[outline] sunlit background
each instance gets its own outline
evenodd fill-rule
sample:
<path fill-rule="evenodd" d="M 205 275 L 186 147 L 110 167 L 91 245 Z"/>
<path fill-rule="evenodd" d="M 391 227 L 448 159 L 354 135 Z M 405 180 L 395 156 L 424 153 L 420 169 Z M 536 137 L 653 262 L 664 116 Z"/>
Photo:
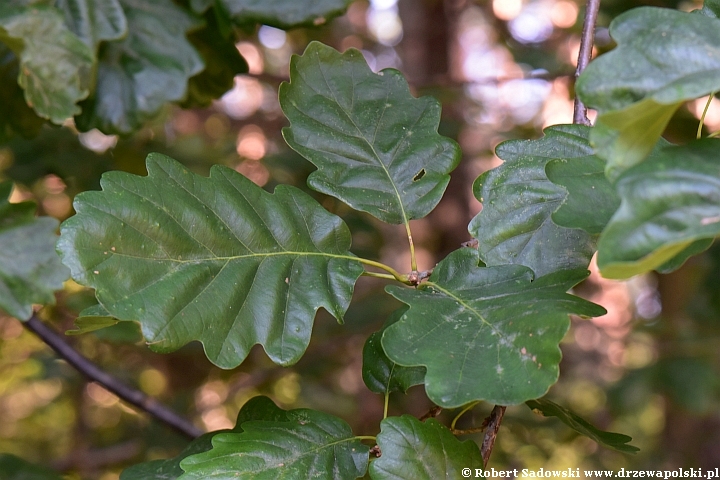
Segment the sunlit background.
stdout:
<path fill-rule="evenodd" d="M 573 82 L 584 3 L 572 0 L 374 0 L 353 2 L 345 15 L 318 29 L 283 31 L 265 25 L 238 41 L 237 48 L 249 64 L 249 74 L 237 77 L 231 90 L 209 108 L 193 110 L 169 108 L 149 126 L 130 138 L 109 137 L 96 130 L 78 134 L 71 120 L 62 128 L 46 128 L 36 140 L 15 140 L 0 148 L 0 177 L 17 181 L 11 200 L 36 199 L 40 212 L 62 220 L 72 215 L 72 196 L 86 189 L 98 189 L 100 173 L 115 168 L 143 175 L 145 154 L 157 150 L 178 159 L 194 171 L 206 174 L 212 164 L 228 165 L 268 190 L 283 182 L 306 189 L 305 178 L 314 167 L 287 148 L 279 132 L 286 124 L 277 99 L 278 84 L 287 79 L 290 57 L 316 38 L 341 50 L 359 48 L 372 69 L 397 68 L 405 74 L 415 95 L 433 95 L 443 103 L 442 133 L 459 141 L 464 155 L 443 201 L 429 217 L 412 222 L 420 269 L 428 269 L 468 238 L 467 223 L 482 208 L 471 192 L 471 183 L 479 174 L 502 163 L 493 150 L 501 140 L 538 137 L 545 126 L 572 121 Z M 714 467 L 720 465 L 720 251 L 716 247 L 669 276 L 648 275 L 621 282 L 602 279 L 595 270 L 577 293 L 608 308 L 607 316 L 590 320 L 575 319 L 562 345 L 561 381 L 551 389 L 550 398 L 568 407 L 601 428 L 631 435 L 641 452 L 633 457 L 605 449 L 552 419 L 539 418 L 524 406 L 509 407 L 489 467 L 562 469 Z M 144 346 L 136 324 L 126 322 L 93 334 L 67 338 L 78 350 L 116 376 L 164 402 L 207 431 L 232 427 L 239 408 L 253 395 L 268 395 L 283 408 L 311 407 L 341 416 L 361 435 L 376 434 L 382 415 L 382 398 L 366 390 L 361 377 L 363 342 L 399 304 L 382 293 L 383 281 L 361 278 L 343 327 L 321 311 L 308 352 L 298 364 L 287 369 L 273 365 L 258 347 L 241 367 L 227 372 L 211 366 L 196 343 L 168 355 L 153 354 Z M 176 455 L 186 441 L 94 383 L 87 382 L 14 319 L 0 315 L 0 450 L 65 471 L 72 478 L 116 479 L 129 464 Z M 353 232 L 353 252 L 406 271 L 410 268 L 404 229 L 381 224 L 367 215 L 354 212 L 336 200 L 311 192 L 325 207 L 343 217 Z M 61 331 L 71 329 L 77 312 L 94 303 L 93 293 L 68 280 L 56 306 L 41 309 L 40 316 Z M 614 47 L 606 29 L 611 19 L 633 6 L 651 4 L 690 11 L 701 6 L 701 2 L 607 0 L 602 3 L 595 53 Z M 665 136 L 676 143 L 693 137 L 707 100 L 691 101 L 672 121 Z M 392 397 L 390 412 L 423 415 L 431 406 L 420 386 Z M 493 407 L 484 403 L 463 418 L 458 428 L 478 426 Z M 708 131 L 720 130 L 720 102 L 713 99 L 704 120 Z"/>

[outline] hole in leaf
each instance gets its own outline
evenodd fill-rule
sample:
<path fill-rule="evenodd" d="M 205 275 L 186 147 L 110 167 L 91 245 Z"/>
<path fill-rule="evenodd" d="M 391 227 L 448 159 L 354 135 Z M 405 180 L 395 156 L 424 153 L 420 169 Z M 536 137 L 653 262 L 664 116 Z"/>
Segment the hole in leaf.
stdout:
<path fill-rule="evenodd" d="M 413 181 L 417 181 L 423 178 L 424 177 L 426 173 L 425 169 L 422 169 L 413 177 Z"/>

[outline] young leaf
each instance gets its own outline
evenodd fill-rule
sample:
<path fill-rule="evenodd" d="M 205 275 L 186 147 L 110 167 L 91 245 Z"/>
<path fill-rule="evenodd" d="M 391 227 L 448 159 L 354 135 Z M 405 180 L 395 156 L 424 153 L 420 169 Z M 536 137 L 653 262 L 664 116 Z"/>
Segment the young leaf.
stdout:
<path fill-rule="evenodd" d="M 0 307 L 13 316 L 21 320 L 27 320 L 32 314 L 32 304 L 53 304 L 55 300 L 53 292 L 62 288 L 62 284 L 68 277 L 68 270 L 61 263 L 55 251 L 57 220 L 49 217 L 35 218 L 36 205 L 31 202 L 11 204 L 9 198 L 12 188 L 12 182 L 0 183 Z"/>
<path fill-rule="evenodd" d="M 175 480 L 184 473 L 180 465 L 181 461 L 190 456 L 212 450 L 212 438 L 221 433 L 242 432 L 241 424 L 251 420 L 287 421 L 286 412 L 280 409 L 267 397 L 257 396 L 246 402 L 240 411 L 234 428 L 210 432 L 199 437 L 190 443 L 180 454 L 173 458 L 164 460 L 155 460 L 135 465 L 123 471 L 120 476 L 120 480 Z"/>
<path fill-rule="evenodd" d="M 223 369 L 238 366 L 254 344 L 261 343 L 272 360 L 284 366 L 296 362 L 307 347 L 316 310 L 322 306 L 340 321 L 350 301 L 355 282 L 364 269 L 349 251 L 351 236 L 345 224 L 300 190 L 282 185 L 271 195 L 232 169 L 220 166 L 212 167 L 210 178 L 195 176 L 171 158 L 152 153 L 147 159 L 147 178 L 119 172 L 105 173 L 101 182 L 103 192 L 86 192 L 75 198 L 76 215 L 64 223 L 58 247 L 77 282 L 95 288 L 98 300 L 116 319 L 140 321 L 143 334 L 154 351 L 172 351 L 195 339 L 203 343 L 208 358 Z"/>
<path fill-rule="evenodd" d="M 715 139 L 705 139 L 682 146 L 673 146 L 662 148 L 657 155 L 626 171 L 617 181 L 617 190 L 623 202 L 602 234 L 598 244 L 598 265 L 603 275 L 608 278 L 626 278 L 658 268 L 699 240 L 716 238 L 720 233 L 720 169 L 716 158 L 720 140 Z"/>
<path fill-rule="evenodd" d="M 24 90 L 26 100 L 39 116 L 60 124 L 80 111 L 76 103 L 87 97 L 91 70 L 94 59 L 93 51 L 66 27 L 61 13 L 53 7 L 38 5 L 23 7 L 0 5 L 0 42 L 4 43 L 19 57 L 20 65 L 17 81 Z"/>
<path fill-rule="evenodd" d="M 565 189 L 549 181 L 545 173 L 545 165 L 553 159 L 566 159 L 571 163 L 592 155 L 592 149 L 588 143 L 589 128 L 581 125 L 555 125 L 544 130 L 545 136 L 537 140 L 504 142 L 497 147 L 496 153 L 506 163 L 481 175 L 473 185 L 473 193 L 483 204 L 483 210 L 470 222 L 469 231 L 479 241 L 478 250 L 483 261 L 488 266 L 518 264 L 529 267 L 539 276 L 565 269 L 586 268 L 594 251 L 594 241 L 588 233 L 580 229 L 560 227 L 553 222 L 552 215 L 561 205 L 567 194 Z"/>
<path fill-rule="evenodd" d="M 0 453 L 0 478 L 4 480 L 62 480 L 61 476 L 53 471 L 37 465 L 33 464 L 13 455 Z"/>
<path fill-rule="evenodd" d="M 315 26 L 323 24 L 329 20 L 344 13 L 351 0 L 294 0 L 290 3 L 286 0 L 219 0 L 220 5 L 232 16 L 234 23 L 240 26 L 259 24 L 268 25 L 284 29 L 288 29 L 300 26 Z M 213 1 L 203 0 L 191 0 L 191 4 L 195 11 L 204 12 Z"/>
<path fill-rule="evenodd" d="M 609 448 L 625 453 L 629 453 L 633 454 L 639 451 L 638 448 L 628 444 L 632 440 L 629 436 L 617 433 L 603 431 L 598 429 L 568 409 L 549 400 L 540 398 L 541 399 L 527 401 L 526 404 L 531 410 L 546 417 L 556 417 L 568 426 L 579 433 L 590 438 L 600 444 Z"/>
<path fill-rule="evenodd" d="M 145 122 L 155 116 L 166 103 L 183 100 L 186 96 L 188 79 L 205 68 L 202 59 L 186 38 L 186 32 L 199 27 L 201 23 L 199 19 L 192 16 L 169 0 L 157 0 L 150 2 L 135 0 L 120 0 L 127 19 L 128 33 L 123 40 L 107 43 L 101 52 L 97 72 L 97 86 L 92 96 L 81 103 L 82 113 L 75 118 L 78 129 L 85 131 L 97 128 L 106 133 L 128 134 L 137 129 Z"/>
<path fill-rule="evenodd" d="M 56 0 L 54 5 L 64 13 L 66 25 L 86 44 L 95 52 L 100 41 L 117 40 L 123 37 L 127 32 L 127 22 L 119 0 Z"/>
<path fill-rule="evenodd" d="M 665 8 L 644 7 L 631 10 L 617 17 L 610 25 L 610 33 L 619 46 L 590 63 L 578 80 L 576 88 L 580 97 L 586 105 L 599 111 L 599 115 L 590 138 L 599 155 L 607 160 L 606 173 L 613 182 L 626 169 L 642 161 L 650 152 L 677 108 L 684 102 L 720 90 L 720 20 L 703 15 L 691 14 Z"/>
<path fill-rule="evenodd" d="M 560 226 L 568 228 L 579 228 L 592 235 L 600 234 L 621 203 L 613 185 L 607 179 L 605 175 L 605 168 L 606 162 L 596 156 L 588 156 L 570 160 L 560 159 L 550 161 L 545 168 L 546 177 L 553 183 L 563 187 L 566 191 L 565 199 L 558 209 L 551 215 L 553 222 Z"/>
<path fill-rule="evenodd" d="M 393 286 L 385 287 L 389 294 L 411 307 L 399 321 L 388 328 L 382 338 L 382 345 L 391 360 L 405 366 L 426 365 L 425 388 L 430 399 L 438 405 L 448 408 L 457 407 L 476 400 L 482 400 L 501 405 L 511 405 L 542 396 L 557 379 L 561 353 L 558 345 L 569 327 L 568 313 L 590 316 L 604 315 L 604 308 L 564 292 L 587 276 L 586 270 L 561 271 L 533 280 L 532 270 L 515 264 L 480 269 L 478 254 L 473 248 L 463 248 L 452 253 L 435 268 L 429 280 L 412 289 Z"/>
<path fill-rule="evenodd" d="M 318 42 L 312 42 L 301 56 L 293 56 L 290 68 L 290 83 L 283 83 L 280 88 L 280 104 L 291 125 L 282 130 L 287 144 L 319 168 L 308 177 L 308 183 L 313 189 L 336 197 L 356 209 L 367 212 L 387 223 L 407 224 L 409 220 L 424 217 L 438 204 L 449 181 L 449 174 L 459 162 L 460 152 L 457 143 L 436 133 L 440 118 L 440 104 L 434 99 L 427 97 L 417 99 L 411 96 L 407 83 L 398 70 L 386 69 L 378 74 L 372 73 L 359 50 L 351 49 L 342 54 Z"/>
<path fill-rule="evenodd" d="M 375 393 L 386 394 L 397 391 L 406 392 L 411 386 L 423 384 L 425 375 L 425 367 L 404 367 L 397 364 L 388 358 L 383 349 L 381 343 L 382 335 L 389 326 L 397 322 L 407 311 L 408 307 L 402 307 L 392 313 L 381 330 L 370 335 L 363 348 L 363 358 L 362 377 L 366 386 Z"/>
<path fill-rule="evenodd" d="M 463 469 L 469 468 L 473 471 L 483 468 L 483 460 L 477 444 L 470 440 L 460 441 L 445 427 L 436 420 L 432 418 L 423 423 L 410 415 L 386 418 L 381 424 L 381 432 L 376 439 L 383 455 L 370 464 L 370 477 L 374 480 L 394 480 L 399 479 L 430 480 L 459 478 Z"/>
<path fill-rule="evenodd" d="M 188 457 L 181 462 L 180 466 L 186 473 L 180 478 L 184 480 L 201 479 L 245 479 L 274 480 L 278 478 L 313 478 L 347 480 L 363 477 L 367 468 L 369 448 L 356 439 L 347 423 L 336 417 L 320 412 L 307 409 L 298 409 L 285 412 L 286 419 L 250 421 L 242 423 L 242 433 L 217 434 L 212 440 L 212 450 Z"/>

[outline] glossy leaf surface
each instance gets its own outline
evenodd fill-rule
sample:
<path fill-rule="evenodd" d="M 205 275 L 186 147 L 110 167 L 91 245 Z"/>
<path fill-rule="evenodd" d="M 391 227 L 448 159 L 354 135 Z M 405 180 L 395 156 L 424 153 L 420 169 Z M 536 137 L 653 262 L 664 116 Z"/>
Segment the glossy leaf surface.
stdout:
<path fill-rule="evenodd" d="M 147 178 L 118 172 L 105 173 L 101 182 L 103 192 L 86 192 L 75 198 L 76 215 L 64 223 L 58 247 L 77 282 L 95 288 L 98 300 L 114 318 L 140 321 L 143 334 L 155 351 L 172 351 L 193 340 L 201 341 L 210 360 L 224 369 L 239 365 L 254 344 L 261 343 L 272 360 L 285 365 L 297 362 L 307 346 L 316 310 L 322 306 L 340 321 L 350 301 L 355 281 L 364 269 L 350 252 L 350 234 L 344 223 L 298 189 L 281 185 L 270 195 L 235 171 L 218 165 L 212 168 L 210 178 L 196 176 L 170 158 L 152 153 L 147 160 Z"/>
<path fill-rule="evenodd" d="M 607 159 L 606 174 L 614 181 L 624 170 L 640 162 L 649 154 L 674 112 L 683 102 L 720 90 L 720 20 L 703 15 L 687 13 L 663 8 L 644 7 L 631 10 L 619 16 L 611 23 L 610 34 L 619 46 L 590 63 L 578 80 L 577 91 L 586 105 L 598 110 L 599 114 L 591 139 L 599 155 Z"/>
<path fill-rule="evenodd" d="M 344 13 L 351 0 L 295 0 L 291 1 L 283 0 L 219 0 L 223 6 L 232 17 L 234 22 L 239 25 L 256 24 L 270 25 L 279 28 L 287 29 L 299 26 L 312 26 L 321 25 L 333 18 Z M 193 2 L 202 8 L 201 2 Z"/>
<path fill-rule="evenodd" d="M 55 5 L 64 13 L 66 25 L 88 46 L 95 51 L 100 41 L 117 40 L 123 37 L 127 32 L 127 21 L 119 0 L 56 0 Z"/>
<path fill-rule="evenodd" d="M 285 412 L 275 406 L 273 402 L 266 397 L 259 396 L 251 399 L 244 404 L 238 415 L 235 427 L 231 430 L 220 430 L 206 433 L 193 441 L 176 457 L 164 460 L 155 460 L 138 464 L 124 470 L 120 476 L 120 480 L 175 480 L 184 473 L 180 465 L 181 461 L 190 456 L 212 450 L 212 438 L 218 434 L 234 432 L 242 432 L 241 423 L 251 420 L 284 421 L 286 417 Z"/>
<path fill-rule="evenodd" d="M 93 51 L 68 29 L 64 22 L 63 16 L 57 9 L 41 5 L 18 7 L 0 5 L 0 41 L 7 45 L 19 59 L 19 71 L 17 82 L 23 88 L 26 101 L 40 117 L 48 119 L 55 123 L 59 124 L 80 111 L 76 103 L 88 96 L 90 73 L 94 61 Z"/>
<path fill-rule="evenodd" d="M 570 160 L 562 159 L 550 161 L 545 168 L 546 176 L 552 183 L 562 186 L 567 192 L 565 198 L 560 206 L 551 216 L 554 223 L 567 228 L 579 228 L 593 235 L 600 234 L 621 203 L 613 185 L 607 179 L 605 175 L 605 162 L 594 155 Z"/>
<path fill-rule="evenodd" d="M 706 139 L 683 146 L 672 146 L 661 149 L 658 154 L 625 172 L 617 181 L 617 187 L 622 203 L 600 238 L 598 245 L 598 265 L 603 275 L 609 278 L 625 278 L 655 269 L 674 257 L 698 240 L 716 238 L 720 233 L 720 165 L 719 158 L 720 139 Z"/>
<path fill-rule="evenodd" d="M 531 268 L 539 276 L 565 269 L 586 268 L 594 251 L 594 242 L 589 234 L 580 229 L 560 227 L 553 222 L 552 216 L 562 204 L 567 194 L 565 189 L 549 181 L 545 172 L 545 165 L 552 160 L 562 159 L 572 163 L 577 159 L 585 159 L 593 154 L 588 141 L 589 128 L 579 125 L 557 125 L 546 129 L 544 137 L 536 140 L 508 141 L 497 146 L 496 153 L 505 163 L 481 175 L 473 185 L 474 196 L 483 204 L 483 210 L 470 222 L 469 231 L 478 240 L 480 257 L 486 265 L 520 264 Z"/>
<path fill-rule="evenodd" d="M 290 68 L 290 83 L 283 83 L 280 88 L 281 106 L 291 125 L 283 130 L 284 138 L 291 147 L 319 168 L 308 177 L 308 184 L 316 190 L 336 197 L 356 209 L 367 212 L 387 223 L 400 224 L 425 216 L 437 205 L 449 181 L 449 174 L 460 160 L 459 146 L 455 142 L 436 133 L 440 118 L 440 104 L 431 97 L 413 98 L 405 80 L 397 70 L 386 69 L 378 74 L 372 73 L 359 50 L 350 49 L 343 54 L 317 42 L 312 42 L 302 56 L 293 56 Z"/>
<path fill-rule="evenodd" d="M 349 480 L 361 477 L 365 474 L 367 468 L 369 448 L 356 439 L 347 423 L 336 417 L 310 409 L 298 409 L 285 412 L 278 409 L 279 413 L 285 415 L 285 419 L 249 421 L 242 423 L 242 433 L 217 434 L 212 441 L 213 450 L 186 458 L 180 465 L 186 473 L 180 478 L 184 480 L 201 479 L 253 479 L 264 480 L 314 478 L 322 479 Z"/>
<path fill-rule="evenodd" d="M 557 379 L 561 354 L 558 344 L 569 327 L 568 313 L 590 316 L 604 315 L 605 309 L 564 292 L 588 276 L 585 270 L 563 271 L 534 280 L 531 269 L 517 264 L 484 268 L 478 267 L 479 260 L 477 250 L 464 248 L 452 253 L 435 268 L 430 279 L 414 289 L 391 286 L 385 287 L 389 294 L 411 307 L 398 322 L 388 328 L 382 338 L 383 348 L 391 359 L 403 366 L 427 366 L 425 385 L 429 398 L 438 405 L 449 408 L 461 406 L 477 399 L 503 405 L 511 405 L 542 396 Z"/>
<path fill-rule="evenodd" d="M 20 320 L 27 320 L 32 314 L 32 304 L 55 304 L 54 291 L 62 288 L 63 283 L 68 277 L 68 270 L 61 263 L 55 251 L 57 220 L 49 217 L 35 217 L 36 205 L 31 202 L 10 204 L 9 199 L 12 188 L 12 182 L 0 183 L 0 308 Z"/>
<path fill-rule="evenodd" d="M 540 398 L 526 402 L 527 406 L 537 413 L 547 417 L 556 417 L 561 421 L 574 430 L 592 439 L 602 445 L 606 447 L 626 453 L 635 453 L 640 450 L 628 443 L 633 439 L 626 435 L 610 432 L 600 430 L 589 423 L 568 409 L 549 400 Z"/>
<path fill-rule="evenodd" d="M 77 127 L 84 132 L 96 127 L 105 133 L 128 134 L 138 129 L 148 120 L 155 116 L 166 103 L 183 100 L 186 96 L 188 79 L 204 69 L 203 60 L 185 36 L 188 31 L 198 28 L 201 24 L 199 18 L 193 17 L 170 0 L 157 0 L 150 2 L 139 0 L 120 0 L 127 20 L 128 36 L 121 41 L 109 42 L 101 52 L 97 72 L 97 84 L 93 96 L 81 103 L 82 112 L 76 119 Z"/>
<path fill-rule="evenodd" d="M 391 314 L 386 323 L 381 330 L 370 335 L 363 348 L 363 360 L 362 375 L 365 385 L 372 391 L 376 393 L 385 394 L 398 391 L 405 392 L 412 386 L 422 384 L 425 376 L 425 367 L 404 367 L 397 364 L 388 358 L 383 349 L 381 343 L 382 335 L 388 327 L 398 321 L 407 311 L 407 307 L 402 307 Z"/>
<path fill-rule="evenodd" d="M 390 417 L 382 421 L 380 434 L 376 438 L 383 455 L 370 464 L 370 475 L 373 480 L 393 480 L 400 479 L 429 480 L 459 478 L 464 468 L 483 469 L 483 460 L 477 444 L 470 440 L 461 442 L 444 426 L 434 419 L 422 422 L 408 414 L 401 417 Z"/>

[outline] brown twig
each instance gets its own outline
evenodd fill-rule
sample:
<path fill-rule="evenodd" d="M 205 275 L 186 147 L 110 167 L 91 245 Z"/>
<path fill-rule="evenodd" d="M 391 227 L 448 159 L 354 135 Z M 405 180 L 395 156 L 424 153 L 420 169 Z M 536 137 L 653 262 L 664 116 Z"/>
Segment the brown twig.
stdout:
<path fill-rule="evenodd" d="M 487 424 L 487 429 L 481 447 L 481 452 L 484 466 L 486 466 L 493 449 L 499 428 L 503 418 L 506 408 L 505 406 L 496 405 L 493 409 L 490 415 L 486 420 Z"/>
<path fill-rule="evenodd" d="M 434 418 L 438 416 L 442 411 L 442 407 L 436 406 L 434 406 L 418 420 L 423 421 L 430 418 Z"/>
<path fill-rule="evenodd" d="M 576 71 L 575 76 L 576 80 L 591 60 L 595 29 L 600 4 L 600 0 L 587 0 L 586 7 Z M 591 126 L 591 123 L 587 116 L 587 109 L 576 93 L 574 107 L 573 123 Z"/>
<path fill-rule="evenodd" d="M 128 403 L 146 412 L 185 436 L 191 438 L 199 437 L 203 432 L 185 419 L 181 417 L 164 405 L 140 391 L 127 386 L 83 356 L 62 339 L 60 335 L 41 321 L 37 316 L 33 315 L 30 319 L 22 324 L 31 331 L 54 350 L 57 354 L 82 374 L 92 381 L 96 382 Z"/>

